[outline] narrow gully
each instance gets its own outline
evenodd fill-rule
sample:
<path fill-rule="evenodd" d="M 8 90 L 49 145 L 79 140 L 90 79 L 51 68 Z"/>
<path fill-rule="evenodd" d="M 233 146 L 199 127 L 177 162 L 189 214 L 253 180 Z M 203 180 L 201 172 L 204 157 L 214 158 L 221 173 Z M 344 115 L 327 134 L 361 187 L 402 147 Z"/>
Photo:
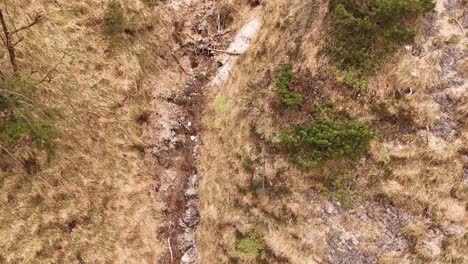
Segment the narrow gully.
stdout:
<path fill-rule="evenodd" d="M 262 24 L 259 14 L 259 8 L 253 9 L 245 25 L 233 38 L 228 34 L 232 31 L 228 28 L 220 29 L 214 1 L 196 1 L 187 3 L 183 1 L 175 1 L 175 8 L 187 18 L 174 27 L 179 29 L 175 38 L 179 40 L 190 39 L 185 42 L 181 40 L 179 50 L 173 55 L 177 60 L 185 79 L 185 86 L 174 90 L 176 94 L 160 95 L 165 102 L 160 102 L 160 115 L 165 116 L 167 124 L 162 126 L 166 128 L 166 136 L 161 138 L 160 142 L 166 146 L 159 149 L 155 155 L 160 165 L 161 175 L 167 183 L 163 197 L 167 205 L 166 215 L 167 223 L 160 231 L 160 238 L 166 240 L 168 249 L 166 254 L 161 258 L 160 263 L 179 263 L 188 264 L 199 263 L 199 256 L 195 239 L 195 232 L 200 219 L 198 208 L 198 172 L 196 166 L 198 148 L 201 143 L 201 118 L 205 103 L 205 93 L 209 89 L 218 88 L 229 79 L 230 72 L 239 56 L 247 51 Z M 188 62 L 189 66 L 185 66 L 179 62 Z M 219 50 L 226 51 L 216 54 Z"/>

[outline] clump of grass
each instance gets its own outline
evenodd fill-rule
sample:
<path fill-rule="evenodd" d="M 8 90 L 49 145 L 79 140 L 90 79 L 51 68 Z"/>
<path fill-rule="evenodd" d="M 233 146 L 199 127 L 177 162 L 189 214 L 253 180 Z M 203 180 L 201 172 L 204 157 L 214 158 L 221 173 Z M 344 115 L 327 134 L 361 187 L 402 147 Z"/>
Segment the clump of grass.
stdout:
<path fill-rule="evenodd" d="M 127 19 L 125 15 L 125 11 L 121 3 L 116 0 L 112 0 L 114 1 L 109 2 L 106 9 L 104 16 L 105 32 L 110 35 L 114 35 L 126 32 L 130 30 L 129 24 Z"/>
<path fill-rule="evenodd" d="M 13 148 L 21 141 L 27 142 L 31 142 L 33 147 L 46 150 L 49 159 L 53 157 L 54 151 L 54 141 L 59 135 L 58 130 L 50 123 L 50 119 L 57 113 L 53 110 L 41 105 L 32 99 L 35 88 L 32 83 L 20 78 L 15 77 L 13 78 L 5 78 L 0 81 L 0 142 L 4 151 Z M 8 154 L 12 154 L 8 150 Z"/>
<path fill-rule="evenodd" d="M 337 159 L 344 159 L 353 160 L 357 159 L 367 152 L 369 147 L 370 141 L 375 137 L 375 133 L 371 129 L 365 125 L 353 122 L 336 120 L 325 110 L 318 106 L 318 116 L 316 120 L 308 126 L 300 125 L 296 126 L 291 132 L 285 132 L 281 134 L 282 143 L 288 147 L 292 153 L 295 153 L 294 159 L 299 166 L 307 168 L 322 164 L 328 160 Z"/>
<path fill-rule="evenodd" d="M 214 109 L 217 113 L 221 113 L 225 111 L 227 107 L 227 98 L 223 96 L 216 96 L 214 99 L 213 107 Z"/>
<path fill-rule="evenodd" d="M 324 194 L 332 200 L 333 202 L 338 203 L 345 209 L 350 209 L 354 207 L 354 205 L 358 198 L 362 198 L 362 193 L 353 192 L 352 188 L 355 183 L 355 178 L 353 175 L 345 174 L 345 176 L 339 179 L 335 179 L 331 182 L 330 186 L 325 189 Z"/>
<path fill-rule="evenodd" d="M 256 169 L 255 166 L 255 160 L 254 160 L 250 158 L 246 158 L 243 163 L 243 167 L 244 171 L 250 174 L 254 174 Z"/>
<path fill-rule="evenodd" d="M 142 1 L 146 6 L 151 7 L 157 6 L 162 2 L 164 2 L 164 0 L 144 0 Z"/>
<path fill-rule="evenodd" d="M 259 234 L 258 233 L 253 231 L 249 233 L 240 239 L 237 244 L 236 249 L 243 254 L 244 254 L 251 257 L 255 257 L 259 256 L 260 252 L 265 249 L 265 246 Z"/>
<path fill-rule="evenodd" d="M 412 1 L 404 0 L 379 0 L 373 1 L 339 0 L 334 0 L 331 5 L 333 12 L 333 22 L 336 30 L 333 37 L 332 52 L 337 60 L 339 65 L 345 69 L 353 69 L 365 72 L 369 72 L 373 70 L 377 67 L 384 57 L 392 53 L 401 44 L 412 40 L 415 35 L 415 30 L 408 26 L 409 21 L 428 12 L 435 7 L 431 0 L 416 0 Z"/>
<path fill-rule="evenodd" d="M 276 82 L 274 86 L 274 90 L 280 97 L 283 104 L 287 107 L 292 108 L 296 108 L 303 103 L 303 95 L 296 91 L 290 91 L 289 85 L 293 78 L 292 65 L 287 63 L 282 69 L 277 77 Z"/>

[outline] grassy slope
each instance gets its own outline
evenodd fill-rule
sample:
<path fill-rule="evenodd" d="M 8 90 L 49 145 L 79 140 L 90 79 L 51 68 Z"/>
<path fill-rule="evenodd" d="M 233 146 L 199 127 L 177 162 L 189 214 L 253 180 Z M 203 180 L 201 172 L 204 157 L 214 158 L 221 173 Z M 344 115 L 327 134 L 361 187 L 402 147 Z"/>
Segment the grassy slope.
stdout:
<path fill-rule="evenodd" d="M 147 84 L 152 78 L 156 79 L 161 68 L 171 69 L 172 65 L 167 59 L 170 53 L 170 13 L 162 7 L 149 8 L 139 1 L 123 1 L 130 23 L 138 32 L 133 36 L 125 35 L 109 38 L 103 34 L 103 16 L 106 4 L 101 1 L 24 1 L 18 0 L 13 3 L 19 11 L 20 20 L 28 12 L 41 11 L 46 20 L 26 33 L 24 42 L 18 45 L 18 57 L 23 76 L 29 76 L 30 70 L 38 70 L 31 78 L 40 79 L 65 55 L 63 62 L 52 75 L 52 81 L 39 85 L 36 99 L 48 105 L 60 109 L 64 117 L 54 122 L 63 135 L 58 141 L 56 158 L 49 164 L 45 163 L 44 154 L 36 151 L 30 154 L 39 159 L 41 170 L 36 174 L 29 176 L 22 167 L 21 161 L 29 150 L 14 152 L 15 160 L 6 161 L 10 169 L 0 172 L 0 263 L 74 263 L 81 259 L 89 263 L 137 263 L 154 262 L 162 250 L 155 233 L 162 222 L 159 203 L 154 192 L 155 177 L 151 163 L 146 162 L 141 150 L 145 143 L 144 125 L 135 121 L 142 112 L 151 112 L 151 91 L 154 87 Z M 8 66 L 4 64 L 3 72 Z"/>
<path fill-rule="evenodd" d="M 453 261 L 466 261 L 466 232 L 468 225 L 466 218 L 467 189 L 460 176 L 463 172 L 463 139 L 466 143 L 466 126 L 462 128 L 460 140 L 451 139 L 443 150 L 429 142 L 433 133 L 424 131 L 435 124 L 440 117 L 440 110 L 425 90 L 436 85 L 436 58 L 422 64 L 403 51 L 386 64 L 381 72 L 369 80 L 369 97 L 359 98 L 335 81 L 329 63 L 317 53 L 326 38 L 327 23 L 323 20 L 327 10 L 325 5 L 315 1 L 266 1 L 264 8 L 264 26 L 257 41 L 234 70 L 231 80 L 220 90 L 212 91 L 212 101 L 205 113 L 204 145 L 200 165 L 201 179 L 200 188 L 202 221 L 197 234 L 203 259 L 217 259 L 216 263 L 256 263 L 254 257 L 238 249 L 243 236 L 254 230 L 260 234 L 267 249 L 263 251 L 263 258 L 271 262 L 305 263 L 311 259 L 327 259 L 327 234 L 323 232 L 329 226 L 317 224 L 322 214 L 321 209 L 327 202 L 327 197 L 319 194 L 324 187 L 323 176 L 335 177 L 343 173 L 338 163 L 323 170 L 303 174 L 292 167 L 283 156 L 271 152 L 267 142 L 275 142 L 277 133 L 289 123 L 308 122 L 316 104 L 325 101 L 332 101 L 337 109 L 357 121 L 371 124 L 383 137 L 383 142 L 374 142 L 371 153 L 357 168 L 347 172 L 358 177 L 351 192 L 364 192 L 368 198 L 361 202 L 351 200 L 358 209 L 381 212 L 381 206 L 372 202 L 384 199 L 410 215 L 406 227 L 397 230 L 409 239 L 410 251 L 403 258 L 412 263 L 420 258 L 437 263 Z M 292 63 L 298 73 L 298 86 L 308 97 L 301 111 L 280 113 L 277 108 L 278 100 L 271 88 L 276 74 L 284 63 Z M 353 234 L 362 235 L 366 246 L 359 246 L 374 253 L 381 262 L 400 261 L 404 256 L 391 257 L 372 243 L 384 238 L 377 220 L 364 224 L 352 214 L 344 213 L 343 222 L 335 223 Z M 435 258 L 429 253 L 426 243 L 431 236 L 430 225 L 437 225 L 446 230 L 461 229 L 461 234 L 446 236 L 442 244 L 442 254 Z M 412 96 L 396 97 L 409 86 L 420 91 Z M 375 110 L 381 102 L 389 112 Z M 460 109 L 467 108 L 462 103 Z"/>

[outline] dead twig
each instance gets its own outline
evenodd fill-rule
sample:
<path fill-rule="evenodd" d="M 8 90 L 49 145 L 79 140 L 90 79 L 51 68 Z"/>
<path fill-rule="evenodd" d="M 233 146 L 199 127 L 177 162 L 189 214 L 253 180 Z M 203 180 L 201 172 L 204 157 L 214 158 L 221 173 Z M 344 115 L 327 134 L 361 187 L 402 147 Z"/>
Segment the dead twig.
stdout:
<path fill-rule="evenodd" d="M 38 85 L 42 83 L 48 79 L 49 79 L 49 82 L 51 79 L 50 74 L 55 71 L 56 71 L 57 68 L 62 64 L 65 57 L 66 57 L 67 53 L 64 53 L 60 60 L 59 61 L 51 70 L 47 72 L 45 76 L 43 77 L 41 81 L 40 81 L 35 85 Z"/>
<path fill-rule="evenodd" d="M 0 145 L 0 146 L 13 160 L 17 160 L 16 159 L 11 152 L 7 151 L 9 150 L 4 147 L 5 146 Z"/>
<path fill-rule="evenodd" d="M 237 56 L 242 55 L 242 53 L 230 52 L 230 51 L 215 49 L 208 48 L 207 50 L 217 52 L 224 53 L 230 55 Z"/>
<path fill-rule="evenodd" d="M 35 101 L 26 96 L 23 95 L 9 90 L 4 89 L 0 89 L 1 92 L 4 92 L 18 96 L 28 100 L 29 101 L 33 103 L 35 103 Z"/>
<path fill-rule="evenodd" d="M 170 252 L 171 259 L 171 263 L 173 263 L 174 262 L 173 253 L 170 240 L 170 237 L 168 237 L 168 244 Z"/>
<path fill-rule="evenodd" d="M 463 26 L 461 24 L 457 19 L 453 18 L 452 18 L 458 25 L 460 29 L 463 34 L 465 33 Z"/>
<path fill-rule="evenodd" d="M 176 57 L 173 53 L 172 55 L 173 59 L 175 60 L 181 70 L 187 75 L 189 75 L 189 74 L 181 64 L 177 57 L 177 55 Z"/>
<path fill-rule="evenodd" d="M 15 30 L 10 33 L 12 36 L 17 33 L 19 32 L 30 28 L 38 23 L 39 23 L 42 18 L 42 16 L 40 15 L 36 15 L 34 18 L 34 20 L 28 24 L 21 27 Z"/>

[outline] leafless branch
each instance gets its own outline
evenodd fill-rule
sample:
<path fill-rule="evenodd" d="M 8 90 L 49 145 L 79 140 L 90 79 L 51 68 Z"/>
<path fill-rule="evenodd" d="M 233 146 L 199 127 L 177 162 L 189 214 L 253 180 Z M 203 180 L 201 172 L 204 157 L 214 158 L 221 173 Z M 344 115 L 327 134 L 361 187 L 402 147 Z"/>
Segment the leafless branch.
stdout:
<path fill-rule="evenodd" d="M 11 36 L 12 36 L 19 32 L 30 28 L 38 23 L 39 23 L 42 18 L 42 16 L 40 15 L 36 15 L 34 18 L 34 20 L 28 24 L 21 27 L 11 32 Z"/>
<path fill-rule="evenodd" d="M 15 46 L 25 39 L 21 36 L 17 41 L 13 41 L 13 36 L 19 32 L 30 28 L 40 22 L 42 15 L 36 15 L 32 22 L 10 32 L 4 16 L 4 10 L 0 8 L 0 21 L 3 31 L 4 36 L 2 36 L 2 40 L 5 47 L 8 51 L 11 65 L 13 69 L 13 74 L 17 74 L 18 70 L 18 66 L 16 61 L 16 57 Z"/>
<path fill-rule="evenodd" d="M 24 40 L 24 39 L 25 38 L 21 37 L 14 43 L 11 44 L 14 46 L 15 46 Z"/>
<path fill-rule="evenodd" d="M 57 68 L 62 64 L 65 57 L 66 57 L 67 53 L 64 53 L 60 60 L 59 61 L 52 69 L 48 71 L 44 77 L 43 77 L 41 81 L 36 84 L 37 85 L 41 84 L 42 83 L 48 79 L 51 80 L 50 75 L 52 72 L 56 71 Z"/>
<path fill-rule="evenodd" d="M 173 253 L 171 244 L 170 237 L 168 237 L 168 244 L 170 252 L 171 262 L 172 264 L 174 260 L 173 256 Z"/>
<path fill-rule="evenodd" d="M 207 50 L 216 52 L 225 53 L 229 55 L 237 56 L 239 55 L 243 55 L 240 53 L 232 52 L 224 50 L 214 49 L 208 48 Z"/>

